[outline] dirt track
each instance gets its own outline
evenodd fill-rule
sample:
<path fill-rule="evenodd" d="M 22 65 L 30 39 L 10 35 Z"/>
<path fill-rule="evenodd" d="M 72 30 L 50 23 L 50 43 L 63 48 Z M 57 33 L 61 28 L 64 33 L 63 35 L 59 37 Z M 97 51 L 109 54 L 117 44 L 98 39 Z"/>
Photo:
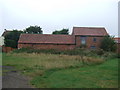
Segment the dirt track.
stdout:
<path fill-rule="evenodd" d="M 3 72 L 2 79 L 2 88 L 32 88 L 29 83 L 29 82 L 28 78 L 22 75 L 18 72 L 13 70 L 14 68 L 10 66 L 3 66 L 2 69 L 3 71 L 7 71 L 8 72 Z"/>

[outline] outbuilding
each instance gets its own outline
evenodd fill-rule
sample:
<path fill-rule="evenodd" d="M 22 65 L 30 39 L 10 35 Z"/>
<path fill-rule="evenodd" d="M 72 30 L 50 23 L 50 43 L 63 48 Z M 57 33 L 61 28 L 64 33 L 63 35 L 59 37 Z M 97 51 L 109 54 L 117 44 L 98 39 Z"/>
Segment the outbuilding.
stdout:
<path fill-rule="evenodd" d="M 53 49 L 66 50 L 70 50 L 78 47 L 82 47 L 90 49 L 99 49 L 100 47 L 101 41 L 103 37 L 108 35 L 108 34 L 105 28 L 91 27 L 73 27 L 73 31 L 71 35 L 59 35 L 43 34 L 21 34 L 21 35 L 18 42 L 18 48 L 26 48 L 30 47 L 28 48 L 41 49 Z"/>

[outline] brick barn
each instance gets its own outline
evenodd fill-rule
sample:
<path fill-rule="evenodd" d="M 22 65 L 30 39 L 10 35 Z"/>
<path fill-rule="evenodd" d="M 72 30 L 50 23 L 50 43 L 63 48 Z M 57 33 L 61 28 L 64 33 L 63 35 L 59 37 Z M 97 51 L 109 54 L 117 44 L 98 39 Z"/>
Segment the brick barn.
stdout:
<path fill-rule="evenodd" d="M 99 49 L 101 40 L 104 36 L 108 35 L 108 34 L 105 29 L 106 28 L 102 28 L 88 27 L 73 27 L 73 31 L 71 35 L 59 35 L 43 34 L 21 34 L 21 35 L 18 42 L 18 46 L 19 50 L 21 48 L 26 48 L 30 47 L 28 48 L 39 49 L 52 49 L 65 50 L 69 50 L 73 49 L 77 47 L 84 47 L 90 49 Z"/>

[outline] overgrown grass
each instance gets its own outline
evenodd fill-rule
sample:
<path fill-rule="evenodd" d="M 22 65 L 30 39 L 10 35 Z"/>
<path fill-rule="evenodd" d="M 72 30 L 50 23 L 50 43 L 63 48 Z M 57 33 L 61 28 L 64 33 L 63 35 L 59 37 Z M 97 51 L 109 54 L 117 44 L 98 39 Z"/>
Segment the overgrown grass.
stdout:
<path fill-rule="evenodd" d="M 83 65 L 83 62 L 81 60 L 81 56 L 77 55 L 72 56 L 68 55 L 62 55 L 48 54 L 44 54 L 40 53 L 42 54 L 31 53 L 33 54 L 29 53 L 31 54 L 25 53 L 9 53 L 7 54 L 3 54 L 3 65 L 7 65 L 18 66 L 16 67 L 20 69 L 27 68 L 33 68 L 38 69 L 36 68 L 41 69 L 39 68 L 44 69 L 60 68 L 76 67 L 78 66 L 78 67 Z M 84 60 L 84 64 L 99 64 L 104 62 L 104 60 L 99 58 L 95 58 L 83 56 L 82 59 Z"/>
<path fill-rule="evenodd" d="M 42 50 L 27 48 L 21 48 L 23 49 L 15 50 L 14 49 L 13 53 L 41 53 L 50 54 L 54 54 L 69 55 L 78 55 L 82 56 L 95 57 L 101 58 L 101 57 L 105 59 L 114 58 L 118 57 L 120 56 L 116 53 L 112 52 L 108 52 L 104 51 L 101 49 L 94 50 L 90 50 L 82 48 L 78 48 L 71 50 L 65 50 L 65 51 L 50 49 L 47 50 L 43 49 L 45 50 L 40 49 Z"/>
<path fill-rule="evenodd" d="M 52 70 L 47 71 L 43 76 L 38 76 L 33 79 L 31 83 L 35 85 L 35 86 L 39 88 L 43 87 L 50 88 L 117 88 L 118 86 L 118 66 L 117 59 L 113 59 L 113 60 L 108 61 L 103 64 L 95 66 L 88 66 L 80 68 L 73 68 L 58 70 L 55 71 L 54 69 Z"/>
<path fill-rule="evenodd" d="M 55 88 L 64 88 L 68 87 L 79 88 L 91 88 L 89 87 L 95 88 L 104 87 L 102 88 L 109 87 L 117 87 L 117 59 L 109 60 L 105 62 L 104 58 L 97 57 L 93 57 L 82 55 L 66 55 L 60 54 L 36 53 L 9 53 L 7 54 L 3 54 L 3 65 L 11 66 L 15 66 L 15 68 L 31 78 L 31 84 L 32 84 L 36 87 L 42 88 L 40 87 Z M 83 62 L 84 60 L 84 64 Z M 105 64 L 102 64 L 103 63 Z"/>

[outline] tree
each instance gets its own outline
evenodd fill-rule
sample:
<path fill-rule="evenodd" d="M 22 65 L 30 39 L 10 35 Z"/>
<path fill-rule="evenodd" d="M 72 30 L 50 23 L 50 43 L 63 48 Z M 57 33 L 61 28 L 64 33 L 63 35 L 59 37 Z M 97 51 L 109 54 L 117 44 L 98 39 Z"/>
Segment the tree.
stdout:
<path fill-rule="evenodd" d="M 68 36 L 69 32 L 69 29 L 64 29 L 64 28 L 61 30 L 57 31 L 57 30 L 52 33 L 53 34 L 67 34 Z"/>
<path fill-rule="evenodd" d="M 41 26 L 31 26 L 27 28 L 23 31 L 26 33 L 37 34 L 42 34 L 43 30 L 42 32 L 42 28 L 39 27 Z"/>
<path fill-rule="evenodd" d="M 105 51 L 116 51 L 116 48 L 117 50 L 116 44 L 113 38 L 115 37 L 110 36 L 106 36 L 102 39 L 100 48 L 104 50 Z"/>
<path fill-rule="evenodd" d="M 5 40 L 4 43 L 5 41 L 5 46 L 8 47 L 17 48 L 18 44 L 19 37 L 22 32 L 23 34 L 23 31 L 14 30 L 12 31 L 5 36 Z"/>

